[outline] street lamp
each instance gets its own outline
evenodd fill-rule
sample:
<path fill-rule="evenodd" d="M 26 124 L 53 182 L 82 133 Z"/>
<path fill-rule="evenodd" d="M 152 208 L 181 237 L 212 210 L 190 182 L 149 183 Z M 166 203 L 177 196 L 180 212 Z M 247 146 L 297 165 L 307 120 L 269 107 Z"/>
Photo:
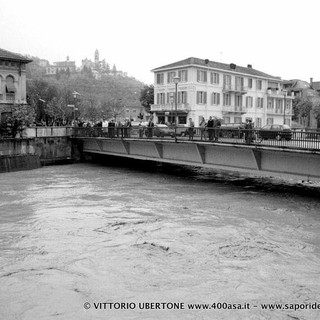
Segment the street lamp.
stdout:
<path fill-rule="evenodd" d="M 79 95 L 80 97 L 80 93 L 79 93 L 75 91 L 73 93 L 74 102 L 73 115 L 73 121 L 75 121 L 76 115 L 75 117 L 76 113 L 76 110 L 78 110 L 77 105 L 77 99 Z"/>
<path fill-rule="evenodd" d="M 281 91 L 283 92 L 284 98 L 284 102 L 283 117 L 283 124 L 285 124 L 285 119 L 286 105 L 286 101 L 287 91 L 285 90 Z"/>
<path fill-rule="evenodd" d="M 175 76 L 173 79 L 175 84 L 175 142 L 177 142 L 177 118 L 178 120 L 177 113 L 177 100 L 178 96 L 177 91 L 177 87 L 180 80 L 180 77 L 179 76 Z"/>

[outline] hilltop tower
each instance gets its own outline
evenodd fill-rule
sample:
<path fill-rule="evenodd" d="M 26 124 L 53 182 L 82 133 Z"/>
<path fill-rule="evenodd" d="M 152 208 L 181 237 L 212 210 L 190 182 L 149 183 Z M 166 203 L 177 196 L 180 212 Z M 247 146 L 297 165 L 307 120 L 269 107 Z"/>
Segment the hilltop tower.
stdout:
<path fill-rule="evenodd" d="M 98 65 L 99 63 L 99 53 L 98 49 L 96 49 L 94 59 L 95 64 Z"/>

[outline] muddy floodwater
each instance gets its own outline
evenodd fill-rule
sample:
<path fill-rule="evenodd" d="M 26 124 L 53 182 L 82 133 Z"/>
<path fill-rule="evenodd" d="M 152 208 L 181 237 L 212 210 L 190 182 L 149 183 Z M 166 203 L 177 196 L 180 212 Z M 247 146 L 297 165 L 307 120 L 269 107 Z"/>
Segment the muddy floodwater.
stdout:
<path fill-rule="evenodd" d="M 0 174 L 0 320 L 63 319 L 67 320 L 154 319 L 320 319 L 320 198 L 305 189 L 242 178 L 214 173 L 206 169 L 147 166 L 129 168 L 119 165 L 108 166 L 88 163 L 46 167 L 29 171 Z"/>

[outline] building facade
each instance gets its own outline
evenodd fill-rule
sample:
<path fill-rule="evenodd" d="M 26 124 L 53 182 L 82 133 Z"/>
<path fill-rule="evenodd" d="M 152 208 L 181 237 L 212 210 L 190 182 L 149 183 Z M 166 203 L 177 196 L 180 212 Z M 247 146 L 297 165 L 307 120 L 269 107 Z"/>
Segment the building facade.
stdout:
<path fill-rule="evenodd" d="M 76 66 L 75 61 L 71 61 L 70 62 L 69 57 L 68 55 L 66 61 L 58 61 L 53 63 L 53 65 L 46 65 L 45 68 L 46 71 L 45 72 L 46 75 L 54 75 L 62 71 L 66 72 L 69 70 L 70 73 L 72 73 L 76 71 Z"/>
<path fill-rule="evenodd" d="M 223 119 L 224 123 L 239 123 L 249 119 L 253 121 L 256 127 L 261 127 L 267 124 L 291 124 L 293 97 L 283 90 L 282 81 L 279 77 L 275 77 L 254 69 L 249 65 L 245 67 L 241 67 L 234 64 L 226 64 L 195 58 L 190 58 L 154 69 L 154 94 L 155 100 L 151 108 L 156 123 L 169 123 L 186 124 L 188 118 L 192 117 L 197 127 L 203 116 L 206 120 L 211 116 Z M 174 81 L 175 76 L 179 77 L 176 96 L 176 87 Z M 177 117 L 176 114 L 176 100 L 177 102 Z"/>
<path fill-rule="evenodd" d="M 0 48 L 0 111 L 1 121 L 5 121 L 7 117 L 8 113 L 10 113 L 12 105 L 17 104 L 27 104 L 26 95 L 26 64 L 31 62 L 32 60 L 26 58 L 21 55 L 14 53 L 8 51 Z"/>

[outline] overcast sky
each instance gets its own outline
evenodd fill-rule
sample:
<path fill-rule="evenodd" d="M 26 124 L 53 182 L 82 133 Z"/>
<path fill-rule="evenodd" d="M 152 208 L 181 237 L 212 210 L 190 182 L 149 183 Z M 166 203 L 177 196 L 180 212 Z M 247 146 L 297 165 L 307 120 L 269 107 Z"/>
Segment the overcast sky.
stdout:
<path fill-rule="evenodd" d="M 0 0 L 0 48 L 49 60 L 50 63 L 66 60 L 67 55 L 80 67 L 82 58 L 94 59 L 94 53 L 97 48 L 100 54 L 100 60 L 105 59 L 111 67 L 115 64 L 118 70 L 122 70 L 139 80 L 148 84 L 153 84 L 153 75 L 151 69 L 191 57 L 194 57 L 244 66 L 251 63 L 254 68 L 274 76 L 279 76 L 283 79 L 296 79 L 320 81 L 320 59 L 319 28 L 320 0 L 314 0 L 192 0 L 92 0 L 88 1 L 80 0 Z"/>

